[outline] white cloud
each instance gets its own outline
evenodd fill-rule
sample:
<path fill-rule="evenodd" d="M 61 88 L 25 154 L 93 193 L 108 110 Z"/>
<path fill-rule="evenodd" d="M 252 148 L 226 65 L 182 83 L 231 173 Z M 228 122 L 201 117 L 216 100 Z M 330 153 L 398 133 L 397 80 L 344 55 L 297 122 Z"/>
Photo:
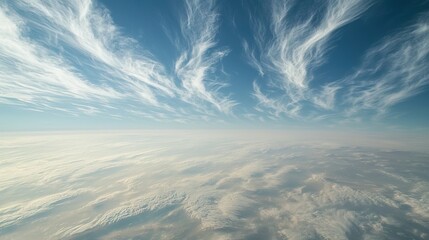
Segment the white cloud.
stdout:
<path fill-rule="evenodd" d="M 251 16 L 251 21 L 255 27 L 254 32 L 256 50 L 249 47 L 248 43 L 244 41 L 243 48 L 248 57 L 249 64 L 255 68 L 265 80 L 270 79 L 266 85 L 257 85 L 254 81 L 253 94 L 257 101 L 256 110 L 263 113 L 267 113 L 277 119 L 283 114 L 293 118 L 319 120 L 341 115 L 345 118 L 355 117 L 365 111 L 370 110 L 380 115 L 388 112 L 391 107 L 407 99 L 420 93 L 429 82 L 426 64 L 429 58 L 427 13 L 423 14 L 416 23 L 401 30 L 397 33 L 385 38 L 378 44 L 366 52 L 361 65 L 356 71 L 347 78 L 334 80 L 318 86 L 316 78 L 312 71 L 322 66 L 326 58 L 326 51 L 332 47 L 329 40 L 334 33 L 343 26 L 356 19 L 372 4 L 368 1 L 334 1 L 327 1 L 326 11 L 315 11 L 306 15 L 303 20 L 291 20 L 294 16 L 290 9 L 296 7 L 296 1 L 273 1 L 270 26 L 266 28 L 262 23 Z M 272 34 L 274 38 L 270 41 L 263 41 L 268 33 Z"/>
<path fill-rule="evenodd" d="M 412 152 L 394 152 L 379 150 L 398 146 L 384 141 L 368 142 L 368 137 L 332 135 L 279 132 L 228 132 L 166 131 L 143 131 L 143 132 L 20 134 L 9 134 L 0 138 L 0 237 L 18 239 L 30 236 L 38 238 L 104 238 L 119 236 L 150 238 L 159 236 L 151 231 L 165 231 L 166 236 L 180 236 L 187 239 L 239 239 L 255 237 L 300 239 L 300 236 L 344 239 L 354 233 L 367 237 L 379 238 L 383 236 L 392 237 L 389 228 L 416 237 L 428 234 L 424 227 L 428 206 L 428 180 L 423 167 L 428 155 Z M 320 139 L 336 142 L 330 145 L 320 145 Z"/>
<path fill-rule="evenodd" d="M 410 26 L 398 33 L 386 38 L 379 44 L 373 48 L 366 54 L 362 65 L 356 73 L 345 80 L 347 88 L 343 98 L 352 106 L 346 113 L 354 114 L 362 110 L 373 110 L 379 113 L 386 113 L 390 107 L 421 92 L 423 87 L 429 83 L 429 71 L 426 65 L 429 59 L 429 29 L 427 21 L 427 13 L 415 24 Z"/>
<path fill-rule="evenodd" d="M 365 1 L 358 0 L 348 1 L 340 1 L 334 0 L 327 1 L 326 8 L 322 16 L 318 16 L 319 11 L 314 11 L 307 14 L 305 20 L 292 21 L 291 18 L 294 17 L 290 10 L 297 3 L 293 1 L 273 1 L 271 15 L 269 33 L 273 35 L 272 41 L 261 40 L 262 36 L 261 32 L 266 32 L 265 28 L 260 24 L 255 25 L 255 31 L 256 41 L 260 48 L 260 63 L 255 63 L 256 59 L 252 50 L 245 43 L 244 48 L 252 64 L 260 73 L 264 71 L 260 68 L 261 64 L 275 79 L 268 88 L 277 89 L 281 91 L 277 94 L 283 97 L 269 96 L 261 100 L 268 99 L 277 102 L 276 106 L 267 106 L 277 108 L 276 113 L 282 112 L 291 117 L 295 117 L 300 111 L 303 101 L 310 101 L 323 108 L 331 109 L 333 104 L 333 94 L 335 88 L 329 87 L 323 87 L 321 95 L 328 95 L 326 100 L 311 97 L 317 90 L 310 91 L 310 82 L 315 81 L 312 71 L 323 63 L 326 51 L 329 48 L 328 41 L 335 31 L 357 18 L 367 9 L 368 5 Z"/>
<path fill-rule="evenodd" d="M 68 191 L 57 193 L 39 198 L 25 203 L 13 203 L 16 205 L 9 206 L 4 208 L 0 208 L 1 217 L 0 218 L 0 229 L 5 229 L 12 226 L 18 226 L 24 223 L 28 219 L 32 217 L 37 217 L 38 214 L 46 213 L 54 208 L 61 208 L 61 204 L 66 202 L 86 191 L 82 189 L 78 191 Z"/>
<path fill-rule="evenodd" d="M 219 8 L 214 0 L 204 1 L 184 1 L 184 12 L 179 20 L 178 38 L 173 40 L 179 55 L 170 70 L 136 40 L 126 36 L 113 21 L 108 10 L 98 3 L 88 0 L 74 0 L 62 3 L 53 0 L 17 1 L 5 1 L 0 4 L 1 35 L 0 46 L 0 104 L 12 104 L 35 111 L 59 111 L 73 115 L 109 115 L 115 118 L 131 117 L 144 118 L 159 122 L 223 122 L 222 116 L 238 117 L 232 111 L 238 103 L 225 93 L 228 75 L 222 70 L 222 61 L 229 54 L 230 48 L 218 46 L 219 29 L 221 25 Z M 257 103 L 254 109 L 259 113 L 245 111 L 240 117 L 264 121 L 269 120 L 278 121 L 285 116 L 302 120 L 320 120 L 341 116 L 345 118 L 355 117 L 368 111 L 380 114 L 388 112 L 391 107 L 421 92 L 428 83 L 428 71 L 424 64 L 428 61 L 428 35 L 427 12 L 415 24 L 386 38 L 367 52 L 358 70 L 345 79 L 334 79 L 320 85 L 314 71 L 320 68 L 326 60 L 328 50 L 333 47 L 332 36 L 341 28 L 358 18 L 371 5 L 371 1 L 359 0 L 344 1 L 336 0 L 326 1 L 311 12 L 302 11 L 301 17 L 297 17 L 292 9 L 299 5 L 298 1 L 286 1 L 272 1 L 268 24 L 252 15 L 249 21 L 254 28 L 252 41 L 242 40 L 248 63 L 256 69 L 260 78 L 253 82 L 252 95 Z"/>
<path fill-rule="evenodd" d="M 320 92 L 320 94 L 314 94 L 314 96 L 312 100 L 314 104 L 324 109 L 331 110 L 335 107 L 335 100 L 337 92 L 341 87 L 334 83 L 332 84 L 328 84 L 323 86 Z"/>
<path fill-rule="evenodd" d="M 225 49 L 215 49 L 216 41 L 216 36 L 219 26 L 219 15 L 216 10 L 215 1 L 185 0 L 186 10 L 186 16 L 183 16 L 180 22 L 181 31 L 186 43 L 185 49 L 180 55 L 175 64 L 175 72 L 180 80 L 184 88 L 183 96 L 184 100 L 193 103 L 198 103 L 198 99 L 208 102 L 216 107 L 219 111 L 227 113 L 231 111 L 231 109 L 236 103 L 227 97 L 220 96 L 219 90 L 227 85 L 224 82 L 220 81 L 211 74 L 214 70 L 215 66 L 222 58 L 228 54 L 229 50 Z"/>
<path fill-rule="evenodd" d="M 62 99 L 72 99 L 91 102 L 95 100 L 104 101 L 122 97 L 119 93 L 108 87 L 97 86 L 83 79 L 77 71 L 60 57 L 51 54 L 47 49 L 32 42 L 27 38 L 23 36 L 23 30 L 24 20 L 15 15 L 11 14 L 10 10 L 3 6 L 0 10 L 0 21 L 2 22 L 0 34 L 0 72 L 2 80 L 0 83 L 0 101 L 4 103 L 23 104 L 30 104 L 37 108 L 43 108 L 47 105 L 53 104 Z"/>
<path fill-rule="evenodd" d="M 89 0 L 74 0 L 64 4 L 53 1 L 31 1 L 23 2 L 21 7 L 36 16 L 27 20 L 35 22 L 34 26 L 38 28 L 46 34 L 50 36 L 54 35 L 59 41 L 67 46 L 72 47 L 80 53 L 85 54 L 93 60 L 89 63 L 96 69 L 103 72 L 108 75 L 128 93 L 133 94 L 143 100 L 155 105 L 159 104 L 155 95 L 164 94 L 170 96 L 174 96 L 174 83 L 165 75 L 163 66 L 142 51 L 138 49 L 135 40 L 123 36 L 110 18 L 109 12 L 96 4 Z"/>
<path fill-rule="evenodd" d="M 79 234 L 84 234 L 89 231 L 93 229 L 98 228 L 120 222 L 132 217 L 146 213 L 151 212 L 155 212 L 163 209 L 169 207 L 177 205 L 181 203 L 185 197 L 183 194 L 172 192 L 167 193 L 163 194 L 158 193 L 154 196 L 137 199 L 130 199 L 127 204 L 110 210 L 103 214 L 97 217 L 92 221 L 88 223 L 80 225 L 74 228 L 69 229 L 63 233 L 64 237 L 72 237 L 79 236 Z"/>
<path fill-rule="evenodd" d="M 2 23 L 0 46 L 0 73 L 3 80 L 0 84 L 0 102 L 7 104 L 16 104 L 39 111 L 53 110 L 66 112 L 75 115 L 79 113 L 90 115 L 107 113 L 115 116 L 142 111 L 139 115 L 158 121 L 173 119 L 183 122 L 190 120 L 197 121 L 217 116 L 219 112 L 225 113 L 230 112 L 235 103 L 227 97 L 221 97 L 220 89 L 225 85 L 216 78 L 210 79 L 210 72 L 214 71 L 214 65 L 228 53 L 227 49 L 215 50 L 215 37 L 218 26 L 218 16 L 213 1 L 208 5 L 192 1 L 186 2 L 187 14 L 182 20 L 182 32 L 187 42 L 183 49 L 177 49 L 183 53 L 176 64 L 176 76 L 160 62 L 146 49 L 135 40 L 124 35 L 111 19 L 109 11 L 100 4 L 89 0 L 74 0 L 61 3 L 52 0 L 44 1 L 13 1 L 1 2 L 0 16 Z M 175 80 L 178 75 L 181 84 L 176 85 Z"/>

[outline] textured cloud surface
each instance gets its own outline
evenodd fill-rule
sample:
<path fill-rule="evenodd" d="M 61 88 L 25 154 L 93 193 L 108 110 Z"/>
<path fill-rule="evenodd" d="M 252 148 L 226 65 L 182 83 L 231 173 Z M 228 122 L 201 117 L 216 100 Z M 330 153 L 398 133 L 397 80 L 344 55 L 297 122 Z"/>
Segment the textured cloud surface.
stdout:
<path fill-rule="evenodd" d="M 390 141 L 373 140 L 376 144 L 363 137 L 353 137 L 353 145 L 345 137 L 320 135 L 320 139 L 306 138 L 303 134 L 264 132 L 231 132 L 161 131 L 155 132 L 146 131 L 135 133 L 128 132 L 98 133 L 8 134 L 0 138 L 0 231 L 1 239 L 253 239 L 427 239 L 429 235 L 429 204 L 428 153 L 409 151 Z"/>

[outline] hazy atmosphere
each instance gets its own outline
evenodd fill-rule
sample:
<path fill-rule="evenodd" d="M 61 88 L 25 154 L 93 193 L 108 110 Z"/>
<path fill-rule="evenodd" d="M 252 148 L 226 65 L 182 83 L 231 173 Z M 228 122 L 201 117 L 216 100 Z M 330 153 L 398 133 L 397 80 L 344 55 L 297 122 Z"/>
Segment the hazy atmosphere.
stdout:
<path fill-rule="evenodd" d="M 177 0 L 122 0 L 2 0 L 0 4 L 0 239 L 333 239 L 429 239 L 429 2 L 425 0 Z"/>

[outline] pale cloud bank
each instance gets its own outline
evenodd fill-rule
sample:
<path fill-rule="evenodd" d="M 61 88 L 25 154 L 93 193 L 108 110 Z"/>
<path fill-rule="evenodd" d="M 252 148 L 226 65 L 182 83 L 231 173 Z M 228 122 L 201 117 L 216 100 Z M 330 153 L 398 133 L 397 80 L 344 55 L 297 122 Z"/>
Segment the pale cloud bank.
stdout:
<path fill-rule="evenodd" d="M 427 231 L 429 181 L 427 177 L 427 153 L 393 150 L 400 148 L 390 142 L 376 141 L 375 145 L 363 139 L 359 142 L 344 139 L 334 135 L 323 145 L 311 135 L 303 138 L 303 134 L 264 132 L 216 132 L 212 134 L 194 131 L 146 131 L 142 132 L 29 134 L 11 134 L 0 138 L 0 238 L 15 239 L 31 237 L 35 239 L 106 239 L 122 237 L 152 239 L 255 239 L 318 239 L 347 239 L 352 236 L 367 239 L 385 238 L 424 239 L 429 236 Z"/>

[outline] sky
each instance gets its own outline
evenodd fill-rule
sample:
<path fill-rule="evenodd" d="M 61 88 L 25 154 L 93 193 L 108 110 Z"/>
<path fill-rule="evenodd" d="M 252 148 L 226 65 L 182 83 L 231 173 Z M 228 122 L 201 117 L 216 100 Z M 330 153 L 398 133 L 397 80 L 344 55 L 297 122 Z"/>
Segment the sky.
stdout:
<path fill-rule="evenodd" d="M 265 1 L 213 0 L 149 1 L 77 0 L 66 1 L 44 0 L 0 1 L 0 131 L 40 130 L 156 128 L 281 128 L 290 127 L 307 128 L 400 129 L 428 132 L 429 102 L 429 2 L 422 0 L 372 0 L 286 1 L 277 0 Z"/>

